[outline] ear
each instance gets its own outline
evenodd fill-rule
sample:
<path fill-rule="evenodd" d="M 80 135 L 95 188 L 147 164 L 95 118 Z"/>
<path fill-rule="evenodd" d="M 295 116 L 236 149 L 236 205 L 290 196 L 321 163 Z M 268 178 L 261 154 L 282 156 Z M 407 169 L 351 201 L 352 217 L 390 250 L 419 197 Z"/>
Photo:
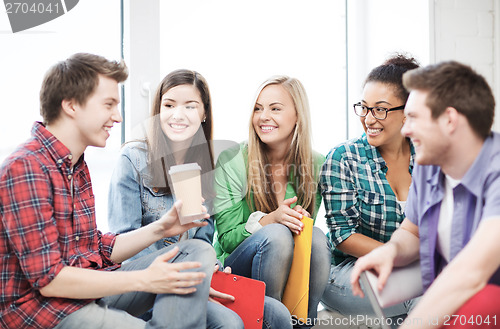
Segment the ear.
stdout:
<path fill-rule="evenodd" d="M 61 103 L 62 113 L 63 113 L 68 116 L 73 117 L 75 116 L 76 110 L 77 105 L 74 99 L 63 99 Z"/>
<path fill-rule="evenodd" d="M 447 107 L 442 115 L 444 120 L 443 120 L 447 131 L 451 134 L 456 131 L 457 128 L 459 123 L 459 114 L 457 110 L 453 107 Z"/>

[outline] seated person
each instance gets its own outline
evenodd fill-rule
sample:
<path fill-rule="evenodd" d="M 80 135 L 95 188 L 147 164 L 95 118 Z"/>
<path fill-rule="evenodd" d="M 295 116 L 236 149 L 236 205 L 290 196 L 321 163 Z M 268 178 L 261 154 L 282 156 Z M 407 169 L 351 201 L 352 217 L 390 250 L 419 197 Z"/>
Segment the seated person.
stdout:
<path fill-rule="evenodd" d="M 354 105 L 354 111 L 360 118 L 361 124 L 365 132 L 359 137 L 341 144 L 331 150 L 322 169 L 320 181 L 325 204 L 327 225 L 329 229 L 329 238 L 332 245 L 332 264 L 329 282 L 320 301 L 328 309 L 336 311 L 344 315 L 374 315 L 373 310 L 368 300 L 353 296 L 350 283 L 350 275 L 357 258 L 366 254 L 375 248 L 387 242 L 404 217 L 404 208 L 410 185 L 413 166 L 414 149 L 410 140 L 402 136 L 400 131 L 406 119 L 403 111 L 409 94 L 402 84 L 402 75 L 409 70 L 419 67 L 414 59 L 399 55 L 395 55 L 369 73 L 364 85 L 362 100 Z M 407 313 L 412 303 L 405 303 L 386 309 L 386 316 L 397 317 Z"/>
<path fill-rule="evenodd" d="M 310 122 L 309 107 L 305 90 L 299 80 L 285 76 L 277 76 L 269 79 L 262 84 L 258 91 L 251 117 L 249 141 L 222 153 L 218 160 L 215 183 L 216 195 L 215 204 L 218 241 L 215 245 L 218 257 L 237 274 L 266 282 L 266 295 L 281 302 L 293 259 L 294 243 L 293 235 L 301 232 L 304 224 L 300 221 L 303 216 L 315 218 L 321 202 L 318 183 L 320 167 L 325 158 L 312 150 L 310 136 Z M 305 325 L 313 323 L 317 316 L 317 307 L 328 278 L 329 249 L 326 237 L 319 227 L 313 228 L 309 287 L 308 316 Z"/>
<path fill-rule="evenodd" d="M 84 151 L 89 146 L 105 147 L 111 126 L 122 121 L 118 107 L 119 101 L 118 84 L 127 78 L 128 72 L 124 63 L 117 63 L 96 55 L 79 53 L 55 65 L 45 75 L 40 94 L 41 112 L 44 122 L 34 124 L 31 138 L 19 147 L 5 160 L 0 169 L 0 267 L 2 271 L 0 282 L 0 327 L 9 329 L 30 328 L 36 329 L 105 328 L 165 328 L 173 323 L 182 328 L 206 328 L 206 312 L 211 278 L 215 261 L 215 253 L 209 244 L 200 240 L 187 240 L 120 266 L 122 262 L 159 240 L 178 235 L 189 229 L 206 225 L 206 223 L 179 224 L 180 201 L 176 203 L 158 220 L 140 229 L 125 234 L 101 233 L 96 226 L 94 197 L 88 168 L 84 160 Z M 152 318 L 147 322 L 133 316 L 141 314 L 154 306 Z M 185 316 L 188 309 L 197 310 Z"/>
<path fill-rule="evenodd" d="M 406 73 L 403 78 L 404 85 L 411 92 L 405 110 L 407 119 L 402 131 L 405 136 L 411 138 L 416 148 L 416 163 L 406 209 L 406 217 L 401 226 L 392 236 L 389 242 L 358 260 L 352 272 L 353 292 L 362 296 L 358 281 L 360 271 L 373 269 L 379 274 L 378 285 L 381 290 L 394 266 L 404 266 L 420 258 L 424 295 L 400 328 L 500 328 L 496 318 L 500 311 L 500 241 L 500 165 L 500 134 L 491 131 L 494 116 L 495 102 L 492 92 L 485 79 L 468 66 L 452 61 L 432 65 Z"/>

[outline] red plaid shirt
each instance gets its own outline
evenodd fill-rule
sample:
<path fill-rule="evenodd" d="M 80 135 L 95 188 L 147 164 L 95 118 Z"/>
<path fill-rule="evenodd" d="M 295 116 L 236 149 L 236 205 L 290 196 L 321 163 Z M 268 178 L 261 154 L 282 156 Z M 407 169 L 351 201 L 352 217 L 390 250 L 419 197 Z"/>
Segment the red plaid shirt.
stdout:
<path fill-rule="evenodd" d="M 59 141 L 40 123 L 35 123 L 32 130 L 32 137 L 5 160 L 0 170 L 0 328 L 53 328 L 65 317 L 91 301 L 60 298 L 47 298 L 42 296 L 38 290 L 50 283 L 64 266 L 71 266 L 84 268 L 112 270 L 118 267 L 110 258 L 116 234 L 103 234 L 96 228 L 94 198 L 88 168 L 82 156 L 72 170 L 70 150 Z"/>

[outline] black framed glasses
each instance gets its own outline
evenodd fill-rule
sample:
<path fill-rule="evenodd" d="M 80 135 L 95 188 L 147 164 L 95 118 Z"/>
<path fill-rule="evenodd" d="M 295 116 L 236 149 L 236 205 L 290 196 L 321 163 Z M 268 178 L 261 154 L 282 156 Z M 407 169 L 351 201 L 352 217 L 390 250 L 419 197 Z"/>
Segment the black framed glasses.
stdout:
<path fill-rule="evenodd" d="M 388 111 L 389 112 L 399 110 L 404 110 L 405 106 L 406 105 L 403 105 L 396 107 L 388 109 L 388 108 L 381 107 L 375 106 L 377 107 L 369 107 L 364 105 L 360 103 L 357 103 L 353 105 L 356 116 L 357 115 L 361 117 L 366 117 L 369 111 L 371 111 L 372 115 L 378 120 L 382 120 L 386 119 Z"/>

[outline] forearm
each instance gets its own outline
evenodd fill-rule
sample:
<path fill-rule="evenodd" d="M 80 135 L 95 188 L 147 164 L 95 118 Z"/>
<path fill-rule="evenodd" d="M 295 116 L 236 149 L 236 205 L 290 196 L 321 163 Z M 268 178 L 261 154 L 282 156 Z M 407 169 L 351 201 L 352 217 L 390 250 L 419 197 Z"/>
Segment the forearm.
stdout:
<path fill-rule="evenodd" d="M 486 283 L 475 280 L 467 275 L 470 268 L 464 270 L 450 264 L 438 277 L 427 291 L 413 310 L 409 315 L 402 328 L 439 328 L 446 319 L 446 316 L 451 316 L 468 300 L 482 289 Z"/>
<path fill-rule="evenodd" d="M 391 239 L 386 243 L 389 247 L 393 247 L 395 250 L 394 266 L 398 266 L 398 267 L 407 265 L 418 259 L 419 257 L 420 240 L 418 236 L 418 227 L 412 223 L 407 219 L 405 219 L 402 224 L 401 227 L 396 230 L 391 237 Z"/>
<path fill-rule="evenodd" d="M 383 243 L 359 233 L 354 233 L 345 240 L 336 246 L 337 249 L 349 255 L 353 256 L 357 258 L 364 256 L 370 252 L 374 249 L 383 245 Z"/>
<path fill-rule="evenodd" d="M 500 245 L 498 238 L 498 232 L 500 229 L 500 218 L 497 218 L 482 222 L 477 231 L 466 246 L 445 268 L 439 275 L 427 291 L 414 310 L 410 313 L 409 318 L 418 320 L 431 318 L 436 322 L 442 323 L 446 316 L 451 316 L 468 300 L 486 286 L 490 278 L 500 265 L 500 261 L 498 255 L 500 252 Z M 414 328 L 410 325 L 413 321 L 409 321 L 408 325 L 403 328 Z M 427 328 L 432 328 L 437 327 L 427 323 Z"/>
<path fill-rule="evenodd" d="M 48 285 L 39 290 L 44 297 L 55 297 L 77 299 L 95 299 L 117 294 L 120 294 L 132 291 L 142 291 L 143 289 L 140 271 L 99 271 L 66 266 L 57 275 Z"/>
<path fill-rule="evenodd" d="M 130 258 L 160 239 L 163 238 L 163 232 L 161 227 L 154 222 L 153 223 L 133 231 L 118 235 L 110 258 L 116 263 L 120 263 Z"/>

